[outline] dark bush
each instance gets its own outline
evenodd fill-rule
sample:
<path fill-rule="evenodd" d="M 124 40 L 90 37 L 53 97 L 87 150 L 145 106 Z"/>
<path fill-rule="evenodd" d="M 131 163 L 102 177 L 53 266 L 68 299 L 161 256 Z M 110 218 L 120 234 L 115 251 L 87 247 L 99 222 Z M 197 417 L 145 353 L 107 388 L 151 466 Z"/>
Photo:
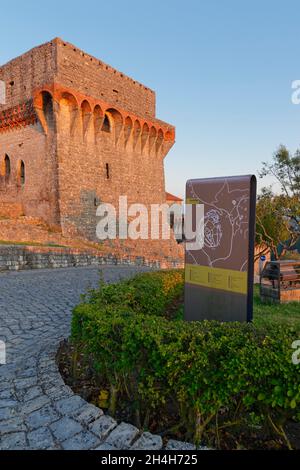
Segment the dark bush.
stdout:
<path fill-rule="evenodd" d="M 292 342 L 298 338 L 294 330 L 276 326 L 267 329 L 255 327 L 251 324 L 225 323 L 211 321 L 188 322 L 178 319 L 169 320 L 163 316 L 168 305 L 183 292 L 183 273 L 179 271 L 167 271 L 140 275 L 131 280 L 111 285 L 102 285 L 99 290 L 92 291 L 85 301 L 74 309 L 72 324 L 72 341 L 92 359 L 93 366 L 111 387 L 111 409 L 113 413 L 119 393 L 127 393 L 131 400 L 135 403 L 146 427 L 150 415 L 168 403 L 172 403 L 179 417 L 179 423 L 186 431 L 186 437 L 198 442 L 217 432 L 220 421 L 224 427 L 246 419 L 248 425 L 250 420 L 263 425 L 267 423 L 287 441 L 283 426 L 288 418 L 300 418 L 300 397 L 299 366 L 292 363 Z"/>

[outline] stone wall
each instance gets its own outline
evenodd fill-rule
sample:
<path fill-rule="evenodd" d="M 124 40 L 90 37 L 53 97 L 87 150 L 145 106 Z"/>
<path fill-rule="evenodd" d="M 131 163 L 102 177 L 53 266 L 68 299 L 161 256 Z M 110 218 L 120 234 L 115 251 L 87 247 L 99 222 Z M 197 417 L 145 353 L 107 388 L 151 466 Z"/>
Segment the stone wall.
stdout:
<path fill-rule="evenodd" d="M 58 205 L 57 191 L 58 187 L 56 170 L 56 162 L 55 139 L 53 133 L 46 137 L 39 122 L 33 125 L 27 126 L 8 132 L 0 133 L 0 216 L 8 216 L 12 217 L 23 214 L 29 216 L 41 218 L 50 224 L 59 224 Z M 9 158 L 10 166 L 10 174 L 5 174 L 5 166 L 4 162 L 5 158 Z M 20 167 L 22 161 L 24 165 L 25 181 L 21 182 Z M 7 210 L 11 207 L 11 211 Z"/>
<path fill-rule="evenodd" d="M 155 95 L 154 91 L 98 59 L 83 51 L 73 45 L 58 38 L 53 41 L 56 47 L 57 63 L 57 74 L 56 81 L 65 87 L 75 89 L 83 94 L 87 94 L 96 98 L 100 98 L 114 106 L 120 107 L 141 116 L 155 117 Z"/>
<path fill-rule="evenodd" d="M 53 82 L 57 66 L 55 43 L 52 41 L 45 44 L 38 46 L 5 64 L 0 66 L 0 80 L 4 81 L 6 85 L 6 105 L 0 105 L 0 110 L 17 106 L 26 101 L 31 99 L 36 89 L 40 88 L 46 84 Z"/>
<path fill-rule="evenodd" d="M 11 245 L 0 246 L 0 272 L 21 270 L 28 269 L 63 268 L 67 267 L 82 266 L 111 264 L 118 265 L 149 266 L 157 269 L 167 266 L 161 265 L 160 261 L 156 260 L 147 259 L 141 256 L 128 256 L 113 254 L 97 254 L 91 251 L 87 251 L 83 252 L 82 250 L 54 247 L 17 246 Z M 175 261 L 169 263 L 168 267 L 181 267 L 181 260 Z"/>
<path fill-rule="evenodd" d="M 93 119 L 89 120 L 84 133 L 83 128 L 83 120 L 75 121 L 71 130 L 70 121 L 64 116 L 69 112 L 66 108 L 65 115 L 58 118 L 58 130 L 59 180 L 60 210 L 63 233 L 84 236 L 94 241 L 96 234 L 96 209 L 100 202 L 112 203 L 118 209 L 118 197 L 125 194 L 128 199 L 128 204 L 137 203 L 142 203 L 150 207 L 151 203 L 165 203 L 164 158 L 167 150 L 157 147 L 154 141 L 151 146 L 149 140 L 142 146 L 142 133 L 136 140 L 133 131 L 126 140 L 124 124 L 120 123 L 121 128 L 120 136 L 116 135 L 116 125 L 117 116 L 112 116 L 111 132 L 97 131 Z"/>

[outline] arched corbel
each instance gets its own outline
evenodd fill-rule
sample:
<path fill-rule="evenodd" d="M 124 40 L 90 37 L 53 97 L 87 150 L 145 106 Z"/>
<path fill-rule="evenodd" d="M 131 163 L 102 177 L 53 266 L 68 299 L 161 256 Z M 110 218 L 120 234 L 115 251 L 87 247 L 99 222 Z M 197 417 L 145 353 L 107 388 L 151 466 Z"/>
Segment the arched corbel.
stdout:
<path fill-rule="evenodd" d="M 102 109 L 100 105 L 98 103 L 94 108 L 93 115 L 94 131 L 95 143 L 97 143 L 100 138 L 101 134 L 101 130 L 103 125 L 104 118 L 104 114 Z"/>
<path fill-rule="evenodd" d="M 81 104 L 81 118 L 82 132 L 84 142 L 87 138 L 87 137 L 90 127 L 92 123 L 92 115 L 93 117 L 92 109 L 89 102 L 85 99 Z"/>
<path fill-rule="evenodd" d="M 133 132 L 133 148 L 138 151 L 139 150 L 141 149 L 141 125 L 139 120 L 137 118 L 134 123 Z"/>
<path fill-rule="evenodd" d="M 148 124 L 145 122 L 143 125 L 141 137 L 141 149 L 143 153 L 148 143 L 149 135 L 150 132 Z"/>
<path fill-rule="evenodd" d="M 133 122 L 130 116 L 127 116 L 124 123 L 124 142 L 125 148 L 132 139 L 133 131 Z"/>

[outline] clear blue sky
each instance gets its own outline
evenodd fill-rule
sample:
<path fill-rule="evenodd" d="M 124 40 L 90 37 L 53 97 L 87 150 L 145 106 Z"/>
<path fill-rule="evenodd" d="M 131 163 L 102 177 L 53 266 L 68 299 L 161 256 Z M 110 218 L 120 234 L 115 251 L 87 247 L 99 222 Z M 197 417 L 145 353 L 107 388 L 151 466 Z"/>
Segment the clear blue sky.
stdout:
<path fill-rule="evenodd" d="M 184 0 L 153 0 L 149 2 L 132 0 L 64 1 L 15 1 L 1 4 L 0 63 L 4 63 L 34 46 L 59 36 L 96 56 L 155 90 L 157 94 L 157 116 L 175 125 L 177 130 L 176 143 L 165 161 L 167 190 L 183 196 L 186 179 L 234 174 L 257 173 L 262 161 L 270 159 L 273 152 L 281 142 L 294 151 L 300 144 L 300 107 L 291 103 L 291 82 L 300 78 L 300 1 L 256 0 Z"/>

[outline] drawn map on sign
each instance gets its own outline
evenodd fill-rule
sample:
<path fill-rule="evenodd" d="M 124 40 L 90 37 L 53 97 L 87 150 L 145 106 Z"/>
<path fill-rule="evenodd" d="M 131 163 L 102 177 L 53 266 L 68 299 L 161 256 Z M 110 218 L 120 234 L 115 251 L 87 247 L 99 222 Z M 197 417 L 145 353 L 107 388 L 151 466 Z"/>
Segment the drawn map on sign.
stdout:
<path fill-rule="evenodd" d="M 187 182 L 186 193 L 186 202 L 193 204 L 204 204 L 204 247 L 200 250 L 186 250 L 186 263 L 201 265 L 218 268 L 222 268 L 243 271 L 247 271 L 248 255 L 248 235 L 250 200 L 250 193 L 248 180 L 239 179 L 233 178 L 223 179 L 213 179 L 201 180 L 201 185 L 197 184 L 197 180 L 191 180 Z"/>

